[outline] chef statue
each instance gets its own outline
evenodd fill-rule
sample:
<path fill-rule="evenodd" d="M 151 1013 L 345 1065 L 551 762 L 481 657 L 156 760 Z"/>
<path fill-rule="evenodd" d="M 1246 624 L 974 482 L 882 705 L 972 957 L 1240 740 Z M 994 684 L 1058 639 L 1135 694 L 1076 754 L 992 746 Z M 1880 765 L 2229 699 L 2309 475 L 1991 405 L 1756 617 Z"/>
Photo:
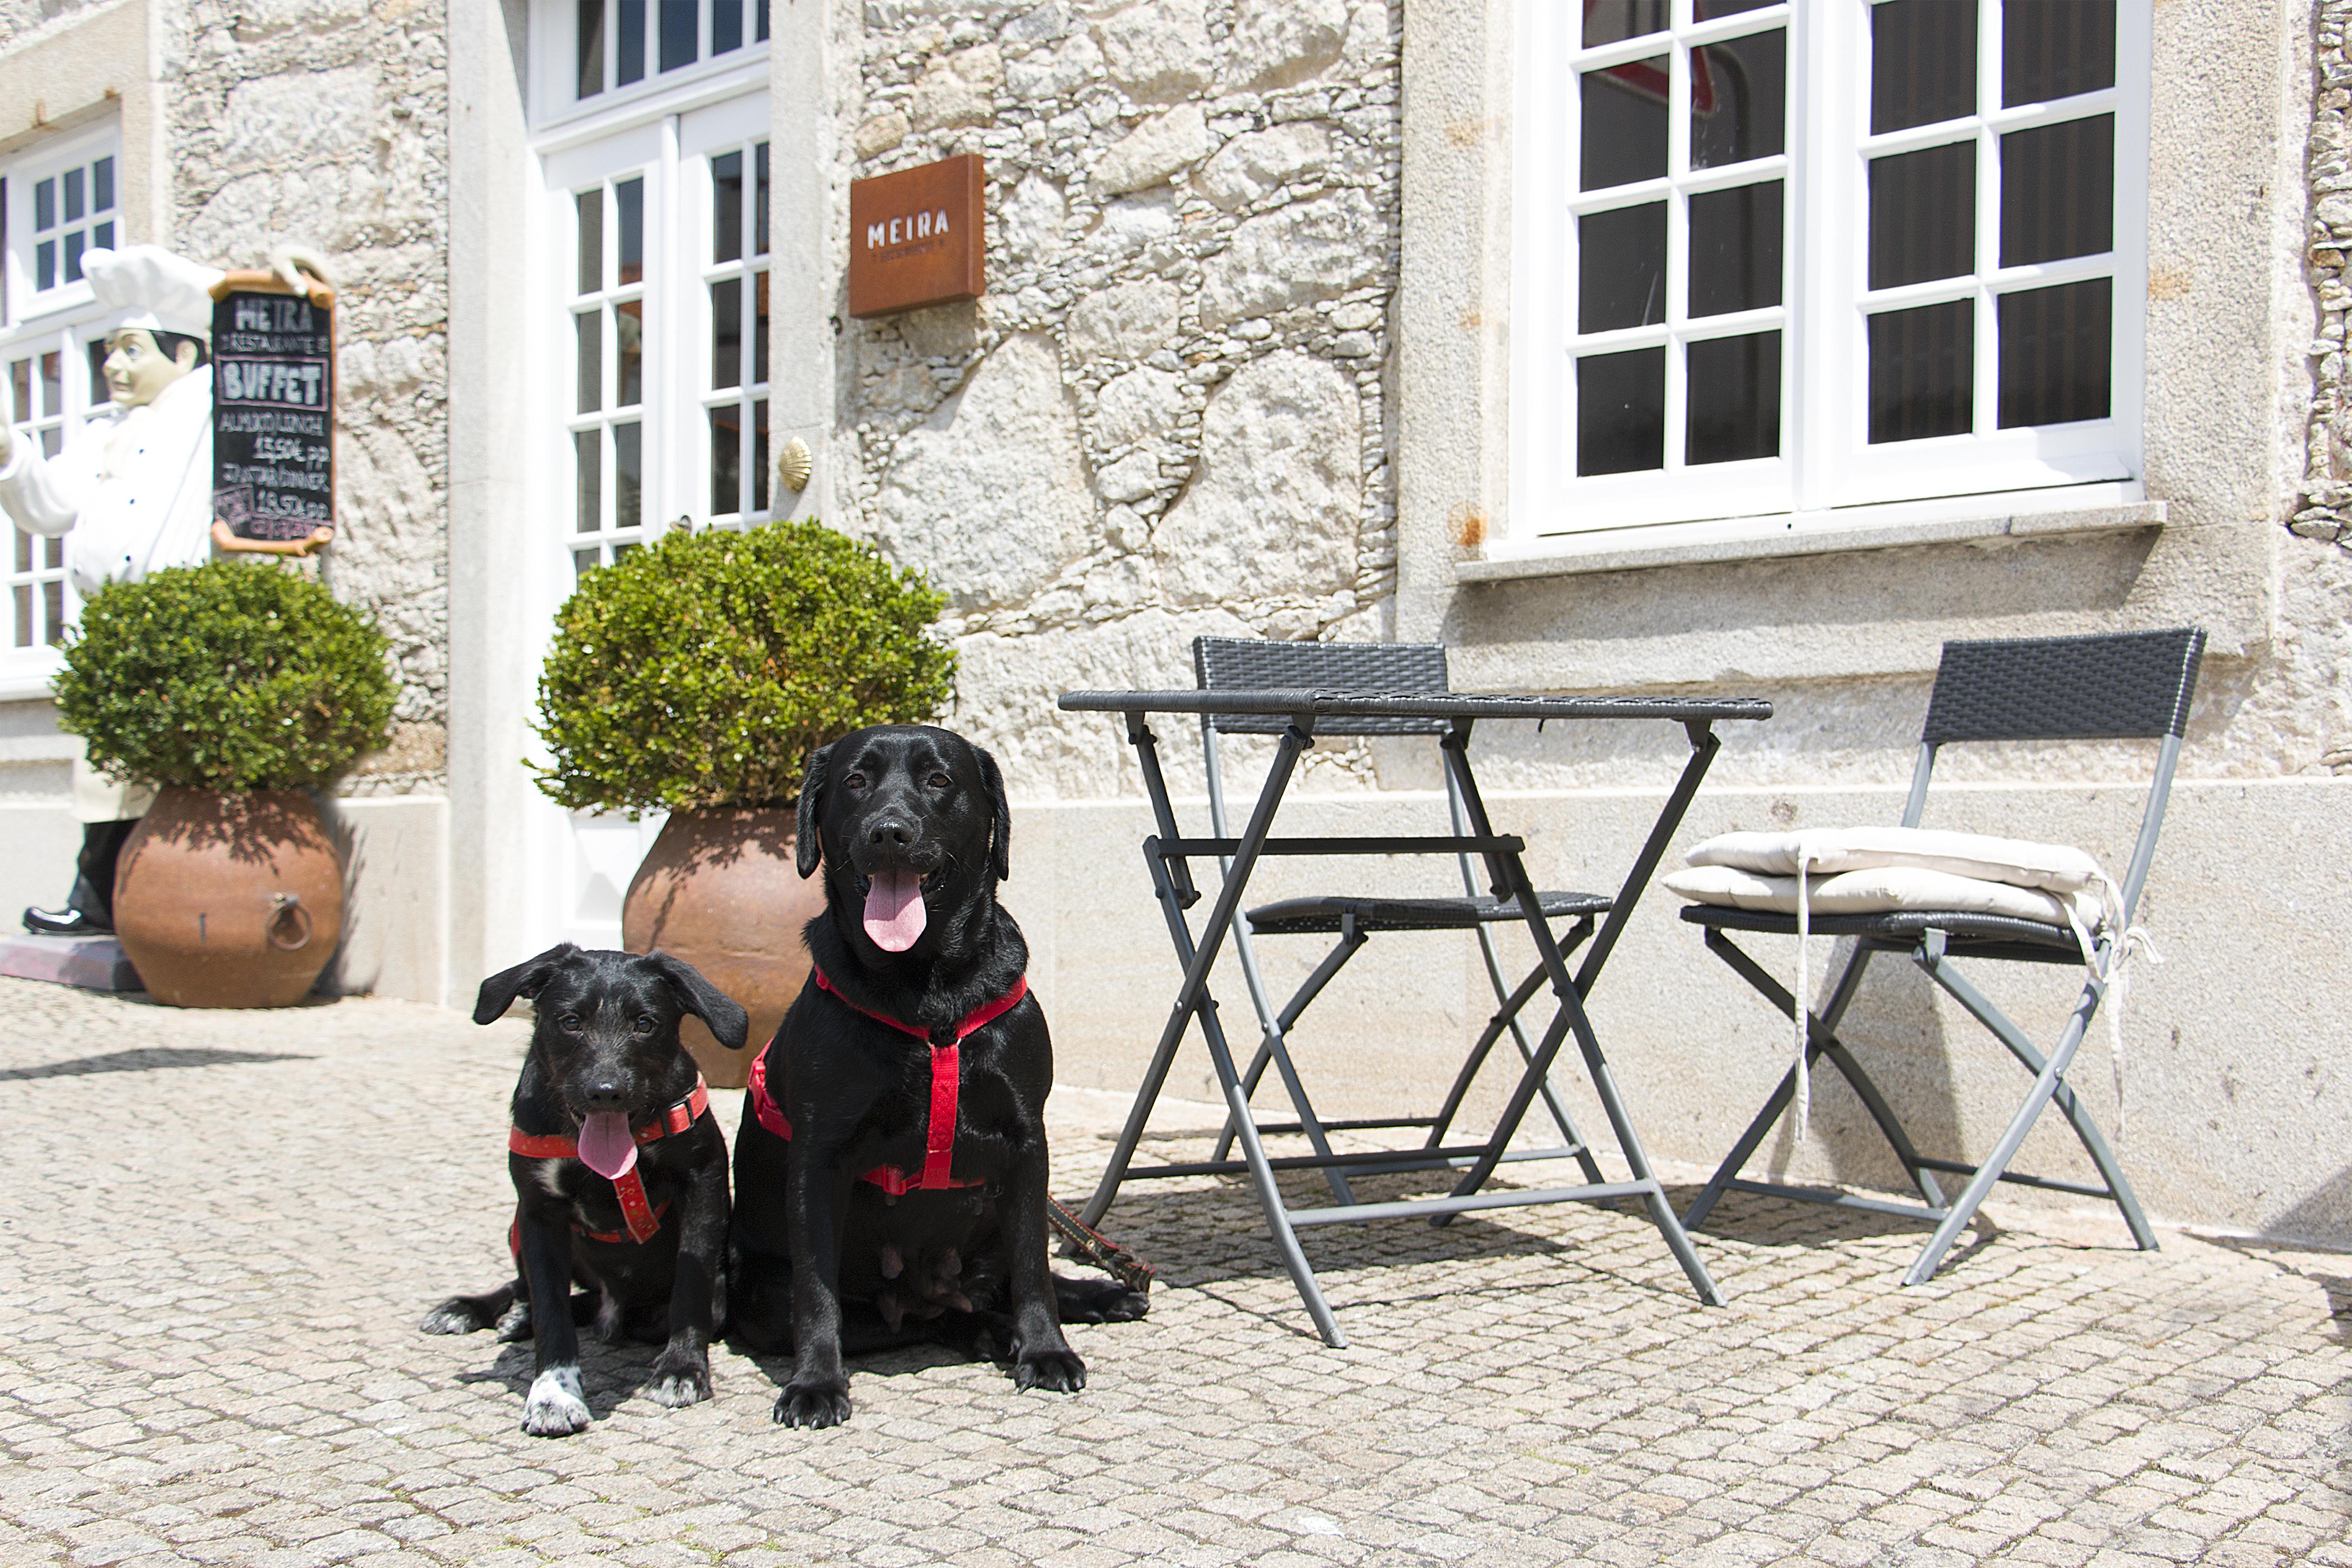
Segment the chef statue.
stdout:
<path fill-rule="evenodd" d="M 68 535 L 67 570 L 78 594 L 88 597 L 112 582 L 136 582 L 156 570 L 205 563 L 217 552 L 307 555 L 329 542 L 331 529 L 289 542 L 245 540 L 215 529 L 213 515 L 212 371 L 207 363 L 214 300 L 210 291 L 225 274 L 151 245 L 85 251 L 81 263 L 97 301 L 110 314 L 102 372 L 111 405 L 94 413 L 57 457 L 46 458 L 37 443 L 0 424 L 0 506 L 20 530 L 45 536 Z M 23 923 L 36 933 L 74 935 L 109 933 L 116 862 L 131 830 L 153 799 L 149 788 L 115 784 L 78 758 L 73 770 L 74 808 L 85 829 L 75 884 L 63 910 L 26 909 Z"/>

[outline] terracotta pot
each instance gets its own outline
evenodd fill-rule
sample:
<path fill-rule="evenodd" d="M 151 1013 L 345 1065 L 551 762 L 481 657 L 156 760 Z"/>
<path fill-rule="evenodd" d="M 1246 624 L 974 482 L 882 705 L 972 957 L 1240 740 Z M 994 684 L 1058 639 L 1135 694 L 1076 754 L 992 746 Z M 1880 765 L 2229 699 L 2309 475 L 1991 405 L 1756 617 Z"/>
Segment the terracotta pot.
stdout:
<path fill-rule="evenodd" d="M 302 1000 L 340 942 L 343 914 L 343 870 L 341 857 L 310 797 L 297 790 L 227 794 L 167 786 L 126 841 L 117 872 L 113 907 L 118 938 L 153 998 L 176 1006 L 234 1008 L 288 1006 Z"/>
<path fill-rule="evenodd" d="M 750 1013 L 749 1045 L 740 1052 L 726 1051 L 697 1018 L 686 1018 L 681 1036 L 712 1088 L 740 1088 L 746 1084 L 750 1060 L 772 1034 L 803 984 L 811 963 L 801 929 L 825 907 L 823 878 L 801 879 L 795 867 L 794 813 L 789 808 L 722 808 L 672 814 L 635 873 L 623 905 L 624 947 L 635 952 L 662 950 L 686 961 Z"/>

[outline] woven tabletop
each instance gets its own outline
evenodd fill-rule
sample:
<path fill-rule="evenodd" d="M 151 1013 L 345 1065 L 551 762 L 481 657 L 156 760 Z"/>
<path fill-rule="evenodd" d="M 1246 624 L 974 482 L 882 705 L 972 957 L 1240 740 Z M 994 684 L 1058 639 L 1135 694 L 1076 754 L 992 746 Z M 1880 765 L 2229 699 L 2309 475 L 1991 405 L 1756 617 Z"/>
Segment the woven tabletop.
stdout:
<path fill-rule="evenodd" d="M 1772 703 L 1757 698 L 1683 699 L 1472 693 L 1389 693 L 1295 689 L 1179 690 L 1080 690 L 1063 693 L 1057 706 L 1066 711 L 1307 715 L 1318 718 L 1522 719 L 1647 719 L 1680 721 L 1761 721 L 1772 717 Z"/>

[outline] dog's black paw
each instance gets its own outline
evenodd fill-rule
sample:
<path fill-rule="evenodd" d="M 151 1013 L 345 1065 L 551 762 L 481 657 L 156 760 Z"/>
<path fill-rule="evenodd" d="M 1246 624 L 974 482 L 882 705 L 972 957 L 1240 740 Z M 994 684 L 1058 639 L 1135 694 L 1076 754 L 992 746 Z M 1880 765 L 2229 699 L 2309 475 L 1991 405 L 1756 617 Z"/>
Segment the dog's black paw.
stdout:
<path fill-rule="evenodd" d="M 821 1429 L 841 1425 L 849 1418 L 851 1405 L 846 1379 L 837 1379 L 814 1384 L 789 1383 L 774 1404 L 772 1417 L 775 1422 L 788 1426 Z"/>
<path fill-rule="evenodd" d="M 1055 1279 L 1057 1316 L 1063 1324 L 1131 1321 L 1143 1318 L 1149 1311 L 1149 1297 L 1112 1280 L 1065 1279 L 1057 1276 Z"/>
<path fill-rule="evenodd" d="M 516 1301 L 497 1323 L 497 1338 L 501 1342 L 515 1342 L 532 1339 L 535 1335 L 530 1305 L 525 1301 Z"/>
<path fill-rule="evenodd" d="M 470 1333 L 490 1326 L 470 1300 L 461 1297 L 452 1299 L 431 1310 L 417 1325 L 423 1333 L 440 1335 Z"/>
<path fill-rule="evenodd" d="M 657 1404 L 673 1409 L 709 1400 L 713 1393 L 706 1357 L 666 1353 L 656 1361 L 644 1392 Z"/>
<path fill-rule="evenodd" d="M 1066 1394 L 1078 1392 L 1086 1386 L 1086 1372 L 1083 1361 L 1074 1351 L 1063 1350 L 1022 1354 L 1014 1363 L 1012 1377 L 1017 1389 L 1040 1389 Z"/>

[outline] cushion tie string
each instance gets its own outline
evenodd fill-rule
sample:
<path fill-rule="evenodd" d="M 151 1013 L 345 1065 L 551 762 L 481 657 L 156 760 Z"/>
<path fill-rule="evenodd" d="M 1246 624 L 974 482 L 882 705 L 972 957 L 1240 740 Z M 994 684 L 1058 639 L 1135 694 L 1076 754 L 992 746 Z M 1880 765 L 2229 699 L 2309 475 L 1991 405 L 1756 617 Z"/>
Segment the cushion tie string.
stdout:
<path fill-rule="evenodd" d="M 1808 1136 L 1810 1108 L 1809 1018 L 1810 1015 L 1810 865 L 1818 858 L 1801 836 L 1795 845 L 1797 951 L 1793 1017 L 1793 1069 L 1795 1079 L 1795 1114 L 1793 1136 L 1800 1143 Z"/>
<path fill-rule="evenodd" d="M 2094 941 L 2093 929 L 2084 919 L 2077 896 L 2060 899 L 2082 952 L 2089 983 L 2105 987 L 2113 1090 L 2116 1102 L 2115 1142 L 2120 1146 L 2126 1134 L 2127 1119 L 2125 1096 L 2123 1018 L 2126 1002 L 2129 962 L 2137 956 L 2157 965 L 2165 962 L 2142 926 L 2124 924 L 2122 890 L 2104 871 L 2098 878 L 2100 898 L 2096 930 L 2110 939 L 2104 950 Z"/>

